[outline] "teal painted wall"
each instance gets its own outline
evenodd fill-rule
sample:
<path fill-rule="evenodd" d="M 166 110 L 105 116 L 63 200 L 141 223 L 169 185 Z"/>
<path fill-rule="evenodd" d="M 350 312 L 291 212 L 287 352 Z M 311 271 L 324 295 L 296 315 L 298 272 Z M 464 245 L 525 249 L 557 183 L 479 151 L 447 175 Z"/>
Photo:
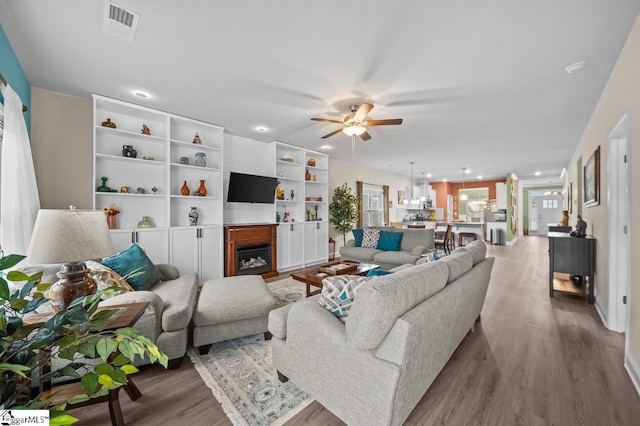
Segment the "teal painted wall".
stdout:
<path fill-rule="evenodd" d="M 24 113 L 25 121 L 28 129 L 30 132 L 31 112 L 31 86 L 1 25 L 0 26 L 0 72 L 8 83 L 20 97 L 24 105 L 28 107 L 28 111 Z M 0 93 L 0 103 L 4 103 L 4 99 Z"/>

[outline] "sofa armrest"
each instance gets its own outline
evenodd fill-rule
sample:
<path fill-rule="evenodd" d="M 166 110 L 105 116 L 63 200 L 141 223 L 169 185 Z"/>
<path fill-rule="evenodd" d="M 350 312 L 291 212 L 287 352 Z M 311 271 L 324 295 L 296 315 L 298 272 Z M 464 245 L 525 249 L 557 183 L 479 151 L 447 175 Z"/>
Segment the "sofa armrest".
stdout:
<path fill-rule="evenodd" d="M 101 307 L 106 307 L 115 305 L 136 303 L 139 302 L 150 302 L 143 314 L 133 326 L 136 329 L 143 335 L 151 340 L 155 343 L 158 336 L 162 331 L 161 327 L 162 315 L 164 308 L 164 304 L 161 298 L 157 295 L 149 291 L 134 291 L 118 295 L 99 303 Z"/>
<path fill-rule="evenodd" d="M 288 312 L 286 333 L 288 344 L 294 344 L 298 346 L 310 348 L 329 344 L 348 348 L 344 324 L 334 315 L 317 302 L 317 297 L 302 299 L 292 305 Z"/>
<path fill-rule="evenodd" d="M 348 239 L 345 246 L 348 247 L 356 247 L 356 243 L 354 239 L 350 239 L 349 241 Z"/>
<path fill-rule="evenodd" d="M 173 265 L 167 264 L 155 264 L 156 267 L 162 276 L 162 280 L 165 281 L 173 280 L 179 278 L 180 274 L 178 268 Z"/>
<path fill-rule="evenodd" d="M 415 246 L 412 250 L 412 255 L 415 256 L 420 256 L 425 253 L 427 252 L 427 248 L 424 246 Z"/>
<path fill-rule="evenodd" d="M 300 303 L 304 300 L 313 300 L 317 301 L 320 295 L 315 295 L 308 298 L 302 299 L 298 301 L 281 307 L 273 310 L 269 313 L 268 322 L 268 329 L 272 334 L 274 336 L 278 338 L 285 339 L 287 335 L 287 325 L 288 315 L 290 310 L 296 303 Z"/>

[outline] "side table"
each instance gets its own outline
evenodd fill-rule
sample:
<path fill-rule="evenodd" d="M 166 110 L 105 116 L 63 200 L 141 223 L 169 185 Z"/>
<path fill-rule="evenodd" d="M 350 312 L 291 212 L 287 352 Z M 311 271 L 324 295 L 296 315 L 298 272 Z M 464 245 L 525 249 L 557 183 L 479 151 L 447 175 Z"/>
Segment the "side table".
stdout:
<path fill-rule="evenodd" d="M 107 321 L 108 327 L 101 331 L 115 330 L 120 328 L 131 327 L 141 317 L 150 302 L 140 302 L 136 303 L 99 307 L 97 311 L 106 310 L 115 310 L 119 311 L 110 317 Z M 72 396 L 85 393 L 81 384 L 77 382 L 53 386 L 50 381 L 41 381 L 40 386 L 40 390 L 43 398 L 52 396 L 50 401 L 54 405 L 68 401 Z M 111 390 L 107 396 L 91 399 L 85 402 L 74 404 L 72 408 L 84 406 L 107 401 L 112 425 L 117 426 L 123 426 L 125 425 L 119 399 L 119 392 L 120 388 Z M 122 386 L 132 401 L 139 399 L 142 395 L 132 379 L 128 376 L 128 382 Z M 27 323 L 34 323 L 46 320 L 50 313 L 32 315 L 24 320 Z M 40 372 L 41 376 L 50 372 L 50 364 L 41 365 Z"/>

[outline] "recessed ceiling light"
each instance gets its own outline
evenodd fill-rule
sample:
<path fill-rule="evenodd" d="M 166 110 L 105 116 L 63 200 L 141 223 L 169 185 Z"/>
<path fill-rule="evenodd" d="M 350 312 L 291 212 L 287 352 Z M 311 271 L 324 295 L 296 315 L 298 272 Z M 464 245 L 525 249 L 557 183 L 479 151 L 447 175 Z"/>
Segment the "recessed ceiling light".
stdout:
<path fill-rule="evenodd" d="M 426 176 L 429 178 L 432 176 L 429 172 Z"/>
<path fill-rule="evenodd" d="M 579 61 L 569 65 L 565 68 L 565 70 L 568 74 L 572 74 L 577 72 L 581 70 L 585 67 L 586 63 L 585 61 Z"/>
<path fill-rule="evenodd" d="M 483 176 L 479 175 L 478 174 L 477 179 L 482 179 L 482 177 Z"/>
<path fill-rule="evenodd" d="M 466 174 L 470 174 L 471 172 L 471 170 L 470 169 L 466 169 L 465 172 Z"/>
<path fill-rule="evenodd" d="M 256 131 L 261 132 L 267 132 L 269 129 L 267 127 L 261 126 L 257 126 L 255 129 Z"/>
<path fill-rule="evenodd" d="M 444 177 L 443 182 L 447 182 L 447 179 L 445 178 Z"/>
<path fill-rule="evenodd" d="M 140 90 L 133 90 L 132 92 L 134 96 L 141 98 L 146 99 L 150 98 L 152 96 L 150 94 L 144 91 Z"/>
<path fill-rule="evenodd" d="M 534 174 L 537 176 L 540 176 L 541 174 L 541 172 L 540 171 L 536 171 Z"/>
<path fill-rule="evenodd" d="M 326 145 L 324 145 L 322 146 L 321 147 L 322 150 L 327 150 L 332 149 L 332 146 Z"/>

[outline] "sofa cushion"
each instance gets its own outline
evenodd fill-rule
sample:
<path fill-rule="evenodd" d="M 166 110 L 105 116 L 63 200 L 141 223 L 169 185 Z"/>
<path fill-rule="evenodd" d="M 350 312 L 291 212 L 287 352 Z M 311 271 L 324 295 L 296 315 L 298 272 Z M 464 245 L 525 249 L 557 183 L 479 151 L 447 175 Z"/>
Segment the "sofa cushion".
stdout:
<path fill-rule="evenodd" d="M 348 259 L 357 259 L 367 261 L 373 261 L 374 255 L 383 251 L 376 249 L 372 248 L 356 247 L 340 247 L 340 254 Z"/>
<path fill-rule="evenodd" d="M 449 273 L 447 281 L 447 284 L 455 280 L 473 268 L 473 258 L 470 252 L 466 251 L 456 250 L 450 255 L 444 257 L 436 262 L 430 262 L 433 263 L 442 263 L 447 265 L 449 269 Z"/>
<path fill-rule="evenodd" d="M 370 248 L 377 248 L 380 236 L 380 230 L 372 228 L 365 228 L 364 231 L 361 247 Z"/>
<path fill-rule="evenodd" d="M 345 328 L 348 341 L 354 349 L 369 350 L 379 346 L 397 319 L 411 309 L 442 289 L 446 284 L 449 272 L 446 264 L 438 262 L 431 262 L 391 274 L 375 278 L 365 286 L 359 289 L 358 294 L 353 303 Z"/>
<path fill-rule="evenodd" d="M 102 260 L 102 264 L 110 268 L 126 278 L 133 289 L 138 290 L 148 290 L 162 279 L 162 276 L 138 244 L 134 244 L 126 250 L 113 256 Z"/>
<path fill-rule="evenodd" d="M 119 274 L 103 264 L 90 260 L 85 262 L 86 266 L 91 270 L 88 275 L 96 281 L 98 291 L 102 292 L 111 287 L 118 287 L 118 289 L 114 295 L 127 292 L 134 291 L 127 281 Z M 107 296 L 103 293 L 100 298 L 103 300 L 114 296 Z"/>
<path fill-rule="evenodd" d="M 454 252 L 458 251 L 467 252 L 471 253 L 473 260 L 473 265 L 476 265 L 486 258 L 486 250 L 487 252 L 486 244 L 480 240 L 476 240 L 465 246 L 457 248 Z"/>
<path fill-rule="evenodd" d="M 323 279 L 321 294 L 318 303 L 331 312 L 343 322 L 345 322 L 351 308 L 354 299 L 361 286 L 367 282 L 371 278 L 354 275 L 339 275 Z"/>
<path fill-rule="evenodd" d="M 401 240 L 404 234 L 399 232 L 380 231 L 380 235 L 377 248 L 381 250 L 388 251 L 400 251 L 400 246 Z"/>
<path fill-rule="evenodd" d="M 398 232 L 403 232 L 400 248 L 401 251 L 412 251 L 414 247 L 418 246 L 422 246 L 428 249 L 434 247 L 434 229 L 403 229 Z"/>
<path fill-rule="evenodd" d="M 410 252 L 400 251 L 383 251 L 378 253 L 373 256 L 374 263 L 390 264 L 395 265 L 399 265 L 407 263 L 415 264 L 420 257 L 421 256 L 413 256 Z"/>
<path fill-rule="evenodd" d="M 364 232 L 364 229 L 360 228 L 361 229 L 353 229 L 352 231 L 353 237 L 354 235 L 355 245 L 357 247 L 361 247 L 362 243 L 363 236 Z"/>

